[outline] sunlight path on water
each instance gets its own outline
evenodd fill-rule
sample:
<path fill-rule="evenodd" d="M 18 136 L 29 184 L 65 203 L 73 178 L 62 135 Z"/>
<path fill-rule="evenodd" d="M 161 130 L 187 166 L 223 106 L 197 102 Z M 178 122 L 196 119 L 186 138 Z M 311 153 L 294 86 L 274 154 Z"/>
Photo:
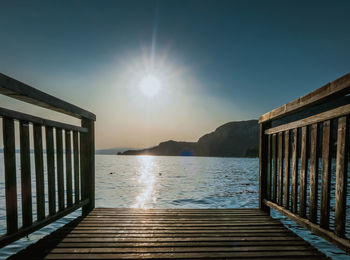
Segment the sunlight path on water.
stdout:
<path fill-rule="evenodd" d="M 157 165 L 152 156 L 143 156 L 145 157 L 140 157 L 139 156 L 138 161 L 140 164 L 141 172 L 139 173 L 139 177 L 137 181 L 142 187 L 140 191 L 140 195 L 139 193 L 136 198 L 136 202 L 130 207 L 135 208 L 141 208 L 146 209 L 151 207 L 150 202 L 154 203 L 156 202 L 155 189 L 155 181 L 156 181 L 154 168 L 158 166 Z"/>

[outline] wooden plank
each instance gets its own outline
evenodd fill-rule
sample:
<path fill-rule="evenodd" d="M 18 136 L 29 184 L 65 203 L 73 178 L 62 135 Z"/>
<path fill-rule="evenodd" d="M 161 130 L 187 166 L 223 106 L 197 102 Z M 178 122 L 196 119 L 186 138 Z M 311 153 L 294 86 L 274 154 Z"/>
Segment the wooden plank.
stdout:
<path fill-rule="evenodd" d="M 65 143 L 66 167 L 66 179 L 67 199 L 67 206 L 69 207 L 73 205 L 72 188 L 72 163 L 71 144 L 71 132 L 69 131 L 65 131 Z"/>
<path fill-rule="evenodd" d="M 279 133 L 278 134 L 278 174 L 278 200 L 277 200 L 279 205 L 282 205 L 283 201 L 282 202 L 283 186 L 283 146 L 283 133 L 281 132 Z"/>
<path fill-rule="evenodd" d="M 86 201 L 82 201 L 75 205 L 70 208 L 67 208 L 53 215 L 49 216 L 42 220 L 33 222 L 31 226 L 24 228 L 19 229 L 17 232 L 11 234 L 7 234 L 4 236 L 0 236 L 0 248 L 1 248 L 27 235 L 32 233 L 37 230 L 38 230 L 47 225 L 63 217 L 64 216 L 69 214 L 78 209 L 84 205 L 88 203 L 87 199 Z"/>
<path fill-rule="evenodd" d="M 80 152 L 81 174 L 81 185 L 82 193 L 81 195 L 82 199 L 89 199 L 90 203 L 83 207 L 83 214 L 85 215 L 89 213 L 95 206 L 95 153 L 94 130 L 94 121 L 83 119 L 82 122 L 82 127 L 88 128 L 88 133 L 81 133 L 80 138 Z"/>
<path fill-rule="evenodd" d="M 35 165 L 36 187 L 36 193 L 37 215 L 37 220 L 43 220 L 45 217 L 45 205 L 44 182 L 44 174 L 43 153 L 42 130 L 42 126 L 37 124 L 34 124 L 33 130 L 34 138 L 34 145 Z"/>
<path fill-rule="evenodd" d="M 267 199 L 270 200 L 272 199 L 271 191 L 272 181 L 272 154 L 271 150 L 272 146 L 272 140 L 271 135 L 268 135 L 268 150 L 267 167 L 267 184 L 266 182 L 267 188 Z"/>
<path fill-rule="evenodd" d="M 146 242 L 138 243 L 126 242 L 120 243 L 116 242 L 112 243 L 108 242 L 104 243 L 71 243 L 63 242 L 56 245 L 56 248 L 101 248 L 108 247 L 112 248 L 125 247 L 178 247 L 186 246 L 191 247 L 199 246 L 203 247 L 208 246 L 232 246 L 232 242 L 220 241 L 201 241 L 197 242 L 196 241 L 192 242 L 164 242 L 158 243 Z M 235 246 L 276 246 L 274 247 L 289 245 L 291 246 L 308 245 L 308 243 L 304 241 L 243 241 L 239 242 L 235 242 Z"/>
<path fill-rule="evenodd" d="M 32 87 L 26 84 L 0 73 L 0 94 L 6 95 L 12 98 L 20 100 L 28 103 L 46 108 L 69 115 L 75 117 L 80 118 L 86 118 L 90 120 L 96 120 L 96 116 L 90 112 L 80 108 L 67 102 L 50 95 Z"/>
<path fill-rule="evenodd" d="M 164 247 L 147 247 L 125 248 L 79 248 L 75 249 L 69 248 L 56 248 L 51 251 L 50 254 L 59 253 L 73 254 L 76 253 L 103 253 L 101 254 L 110 253 L 166 253 L 171 252 L 176 253 L 191 252 L 243 252 L 266 251 L 276 251 L 276 249 L 279 251 L 312 250 L 313 248 L 308 245 L 300 245 L 298 246 L 286 246 L 278 248 L 275 246 L 265 246 L 235 247 L 229 246 L 227 247 L 223 246 L 209 247 L 211 246 L 203 247 Z"/>
<path fill-rule="evenodd" d="M 5 184 L 6 210 L 6 214 L 7 234 L 15 233 L 18 229 L 18 224 L 17 201 L 17 195 L 16 172 L 15 144 L 14 120 L 10 118 L 3 118 L 3 128 L 4 162 Z"/>
<path fill-rule="evenodd" d="M 22 209 L 22 215 L 23 227 L 27 227 L 31 225 L 33 221 L 32 212 L 32 198 L 31 177 L 30 154 L 29 126 L 28 122 L 20 121 L 20 151 L 21 173 L 21 187 Z"/>
<path fill-rule="evenodd" d="M 289 200 L 290 200 L 289 196 L 290 192 L 289 193 L 290 187 L 290 156 L 289 149 L 290 151 L 289 138 L 290 134 L 288 129 L 284 134 L 285 138 L 284 149 L 285 147 L 284 154 L 285 159 L 285 163 L 284 172 L 285 170 L 284 177 L 284 207 L 288 209 L 289 207 Z"/>
<path fill-rule="evenodd" d="M 54 215 L 56 212 L 56 197 L 55 192 L 56 194 L 55 187 L 55 173 L 54 152 L 54 145 L 53 128 L 51 127 L 45 126 L 46 132 L 46 146 L 47 164 L 48 186 L 49 211 L 49 215 Z"/>
<path fill-rule="evenodd" d="M 269 164 L 268 159 L 268 155 L 267 153 L 269 148 L 267 147 L 269 146 L 268 141 L 268 137 L 264 134 L 264 130 L 271 125 L 268 124 L 261 124 L 260 127 L 260 135 L 259 140 L 260 138 L 259 147 L 259 159 L 260 157 L 259 164 L 259 208 L 268 214 L 271 210 L 263 204 L 263 199 L 268 197 L 268 188 L 269 190 L 268 180 L 269 176 L 268 175 L 268 170 Z"/>
<path fill-rule="evenodd" d="M 79 170 L 80 172 L 79 159 L 79 133 L 76 131 L 74 131 L 73 134 L 73 150 L 74 168 L 74 191 L 75 203 L 78 203 L 80 198 L 80 175 Z"/>
<path fill-rule="evenodd" d="M 327 84 L 320 88 L 313 91 L 308 94 L 301 97 L 269 112 L 263 115 L 259 119 L 259 123 L 265 122 L 270 120 L 279 118 L 298 111 L 305 108 L 318 103 L 323 102 L 329 99 L 338 97 L 343 95 L 349 91 L 350 87 L 350 73 L 349 73 Z"/>
<path fill-rule="evenodd" d="M 308 163 L 307 152 L 308 148 L 307 139 L 308 131 L 306 126 L 304 126 L 303 128 L 302 126 L 301 147 L 301 157 L 300 178 L 300 191 L 299 189 L 300 195 L 300 199 L 299 214 L 302 218 L 306 216 L 306 199 L 307 179 Z"/>
<path fill-rule="evenodd" d="M 62 133 L 62 129 L 56 128 L 56 155 L 57 175 L 57 184 L 58 204 L 58 210 L 60 211 L 64 209 L 65 208 L 64 189 L 64 185 L 63 160 L 63 148 Z"/>
<path fill-rule="evenodd" d="M 87 129 L 82 127 L 68 124 L 56 121 L 46 119 L 38 117 L 23 113 L 3 108 L 0 108 L 0 116 L 3 117 L 7 117 L 19 120 L 21 121 L 25 121 L 44 126 L 49 126 L 57 128 L 67 129 L 82 132 L 87 132 Z"/>
<path fill-rule="evenodd" d="M 309 220 L 314 223 L 318 222 L 317 221 L 318 198 L 318 164 L 319 166 L 318 157 L 317 143 L 318 137 L 318 127 L 317 123 L 312 125 L 311 126 L 311 130 L 310 151 L 310 194 L 309 198 L 310 198 L 309 206 L 310 210 L 309 215 Z"/>
<path fill-rule="evenodd" d="M 322 173 L 321 196 L 320 220 L 320 226 L 325 229 L 329 229 L 330 204 L 330 200 L 331 178 L 331 160 L 332 162 L 331 153 L 331 121 L 328 120 L 323 123 L 322 151 Z"/>
<path fill-rule="evenodd" d="M 297 196 L 298 184 L 298 178 L 297 174 L 298 170 L 298 158 L 297 154 L 298 148 L 298 133 L 297 129 L 293 129 L 292 151 L 292 184 L 291 197 L 292 211 L 293 213 L 297 212 L 297 206 L 298 200 Z"/>
<path fill-rule="evenodd" d="M 320 236 L 321 237 L 334 244 L 348 253 L 350 252 L 350 243 L 349 239 L 346 239 L 338 236 L 333 232 L 327 229 L 325 229 L 307 219 L 301 217 L 284 208 L 283 208 L 276 204 L 272 202 L 268 201 L 264 201 L 267 205 L 283 214 L 293 221 L 308 229 L 316 235 Z"/>
<path fill-rule="evenodd" d="M 148 241 L 147 242 L 159 243 L 162 242 L 178 242 L 176 241 L 185 242 L 200 242 L 207 241 L 211 242 L 220 241 L 229 241 L 233 242 L 254 241 L 294 241 L 301 240 L 301 238 L 292 236 L 272 237 L 242 237 L 238 236 L 236 237 L 232 236 L 230 237 L 225 237 L 224 239 L 220 237 L 194 237 L 196 238 L 187 237 L 181 238 L 177 237 L 147 238 L 146 240 L 143 238 L 62 238 L 59 242 L 72 243 L 80 242 L 83 243 L 101 243 L 130 242 L 135 243 Z M 56 242 L 58 240 L 52 239 Z"/>
<path fill-rule="evenodd" d="M 257 257 L 257 259 L 273 257 L 297 257 L 304 256 L 313 257 L 317 256 L 319 260 L 322 259 L 323 255 L 316 251 L 282 251 L 280 252 L 268 251 L 266 252 L 216 252 L 202 253 L 198 252 L 190 253 L 177 253 L 176 255 L 172 253 L 164 253 L 130 254 L 123 254 L 125 253 L 117 254 L 92 254 L 94 253 L 89 254 L 89 259 L 155 259 L 184 258 L 191 258 L 189 259 L 198 258 L 205 258 L 227 259 L 228 257 L 233 258 L 233 257 L 238 258 Z M 45 259 L 71 259 L 73 255 L 67 254 L 48 254 Z M 86 254 L 74 254 L 74 259 L 86 259 Z"/>
<path fill-rule="evenodd" d="M 277 146 L 277 137 L 275 133 L 273 136 L 272 134 L 272 148 L 273 168 L 272 175 L 273 179 L 272 190 L 272 201 L 276 201 L 277 199 L 277 162 L 277 150 L 276 152 Z"/>
<path fill-rule="evenodd" d="M 285 124 L 272 128 L 266 130 L 265 133 L 268 134 L 278 133 L 279 132 L 302 127 L 332 119 L 350 114 L 350 104 L 349 104 L 324 112 L 305 118 Z"/>
<path fill-rule="evenodd" d="M 338 132 L 337 145 L 336 168 L 336 193 L 335 202 L 336 200 L 335 209 L 335 228 L 334 233 L 340 237 L 345 237 L 346 210 L 346 197 L 348 181 L 347 171 L 348 159 L 348 148 L 349 144 L 348 137 L 348 126 L 347 117 L 342 117 L 338 119 Z"/>

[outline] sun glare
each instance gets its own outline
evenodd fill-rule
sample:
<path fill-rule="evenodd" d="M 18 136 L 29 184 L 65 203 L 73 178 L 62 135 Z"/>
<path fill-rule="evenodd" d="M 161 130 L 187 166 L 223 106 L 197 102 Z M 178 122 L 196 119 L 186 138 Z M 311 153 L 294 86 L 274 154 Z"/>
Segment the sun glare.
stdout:
<path fill-rule="evenodd" d="M 142 78 L 139 84 L 140 89 L 143 94 L 149 98 L 152 98 L 156 96 L 159 92 L 161 88 L 161 81 L 156 77 L 150 74 Z"/>

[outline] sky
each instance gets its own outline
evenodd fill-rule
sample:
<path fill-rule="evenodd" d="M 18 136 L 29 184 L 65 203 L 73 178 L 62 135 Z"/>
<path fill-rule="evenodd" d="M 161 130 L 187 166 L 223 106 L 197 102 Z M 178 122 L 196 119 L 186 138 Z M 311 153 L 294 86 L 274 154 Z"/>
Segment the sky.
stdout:
<path fill-rule="evenodd" d="M 0 72 L 90 111 L 96 114 L 96 149 L 117 147 L 138 148 L 152 146 L 166 140 L 197 141 L 199 137 L 230 121 L 257 119 L 260 115 L 299 97 L 349 72 L 350 68 L 350 1 L 190 1 L 132 1 L 0 1 Z M 30 111 L 41 116 L 79 123 L 78 121 L 16 102 L 5 97 L 0 97 L 1 106 L 22 111 Z"/>

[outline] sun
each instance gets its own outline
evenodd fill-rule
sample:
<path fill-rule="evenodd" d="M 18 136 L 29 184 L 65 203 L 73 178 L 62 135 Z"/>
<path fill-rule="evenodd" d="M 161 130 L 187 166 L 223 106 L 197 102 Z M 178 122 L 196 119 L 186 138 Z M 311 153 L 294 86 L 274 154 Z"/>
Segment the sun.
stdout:
<path fill-rule="evenodd" d="M 161 89 L 161 83 L 160 79 L 155 76 L 151 74 L 149 74 L 145 76 L 140 80 L 139 85 L 140 90 L 146 97 L 151 98 L 155 97 L 159 92 Z"/>

